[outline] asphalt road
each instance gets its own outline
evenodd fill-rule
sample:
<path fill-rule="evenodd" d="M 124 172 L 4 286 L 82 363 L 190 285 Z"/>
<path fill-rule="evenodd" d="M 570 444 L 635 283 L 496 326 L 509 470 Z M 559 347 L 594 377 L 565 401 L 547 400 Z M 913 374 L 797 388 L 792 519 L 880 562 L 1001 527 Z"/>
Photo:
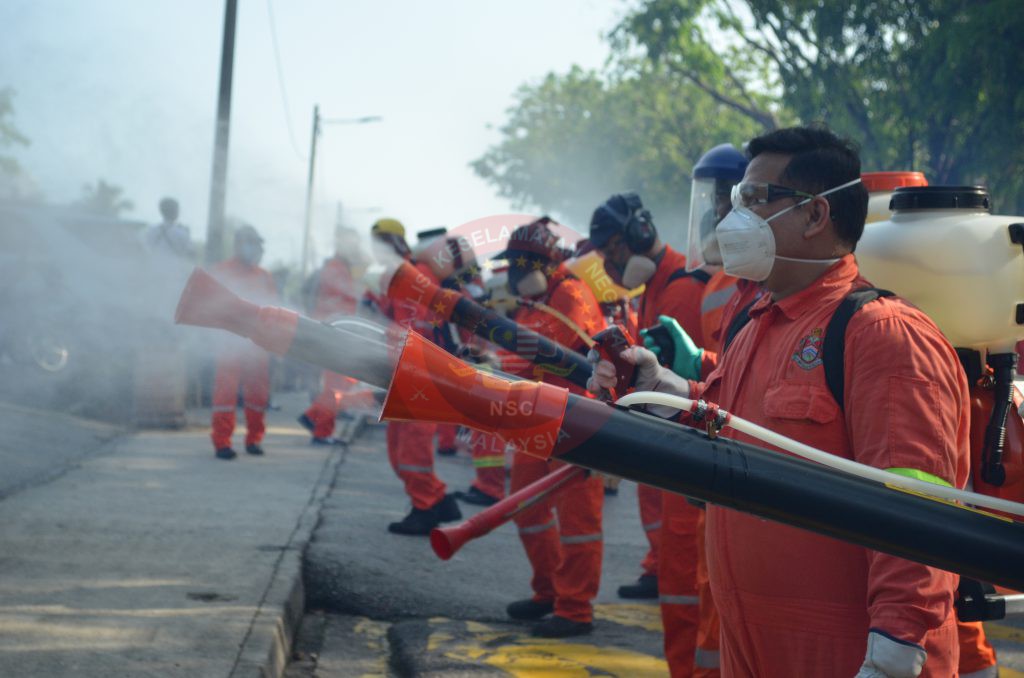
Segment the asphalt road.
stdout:
<path fill-rule="evenodd" d="M 661 646 L 661 628 L 657 605 L 620 600 L 614 593 L 618 585 L 634 580 L 646 545 L 639 524 L 634 484 L 623 481 L 619 495 L 606 498 L 604 519 L 605 551 L 601 590 L 595 607 L 596 629 L 592 635 L 565 641 L 539 641 L 530 637 L 528 626 L 508 621 L 503 610 L 508 602 L 528 595 L 529 567 L 513 525 L 506 525 L 486 537 L 469 543 L 448 562 L 436 559 L 426 539 L 387 534 L 387 523 L 401 518 L 410 506 L 387 462 L 382 426 L 370 426 L 348 447 L 304 560 L 307 609 L 287 678 L 347 678 L 351 676 L 622 676 L 668 676 Z M 1000 655 L 1003 678 L 1024 678 L 1024 620 L 1006 620 L 986 625 Z M 466 489 L 473 473 L 468 457 L 437 458 L 438 475 L 453 489 Z"/>
<path fill-rule="evenodd" d="M 292 668 L 293 675 L 341 676 L 379 674 L 383 666 L 402 675 L 504 674 L 526 663 L 540 670 L 571 669 L 580 676 L 597 670 L 604 675 L 663 676 L 668 674 L 663 658 L 657 606 L 651 601 L 637 604 L 617 598 L 616 587 L 635 580 L 647 545 L 638 518 L 635 484 L 623 482 L 618 496 L 606 497 L 604 516 L 605 550 L 601 589 L 596 606 L 595 633 L 563 642 L 533 640 L 526 625 L 510 622 L 504 611 L 508 602 L 529 596 L 530 568 L 512 523 L 481 539 L 469 543 L 449 561 L 438 560 L 425 537 L 394 536 L 386 531 L 388 522 L 399 519 L 409 510 L 408 502 L 386 459 L 383 427 L 371 426 L 350 446 L 331 493 L 321 511 L 320 522 L 305 557 L 305 581 L 308 616 L 297 647 L 301 658 Z M 467 488 L 473 473 L 469 457 L 438 458 L 437 472 L 451 490 Z M 475 508 L 462 505 L 466 517 Z"/>

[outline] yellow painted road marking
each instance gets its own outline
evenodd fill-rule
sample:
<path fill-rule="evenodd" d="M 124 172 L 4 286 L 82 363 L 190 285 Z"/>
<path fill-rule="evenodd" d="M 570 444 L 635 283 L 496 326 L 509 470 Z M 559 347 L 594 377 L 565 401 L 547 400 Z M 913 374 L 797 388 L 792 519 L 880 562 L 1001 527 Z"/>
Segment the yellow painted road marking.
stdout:
<path fill-rule="evenodd" d="M 594 614 L 597 619 L 608 621 L 622 625 L 642 628 L 651 632 L 663 633 L 663 628 L 660 613 L 660 607 L 656 605 L 632 604 L 599 604 L 594 606 Z"/>
<path fill-rule="evenodd" d="M 555 640 L 532 638 L 521 633 L 501 631 L 477 622 L 452 622 L 463 625 L 469 637 L 460 633 L 456 640 L 450 632 L 440 630 L 431 634 L 428 640 L 428 650 L 443 652 L 446 657 L 459 661 L 483 662 L 519 678 L 587 678 L 596 675 L 624 678 L 668 678 L 667 663 L 661 658 L 615 647 L 604 647 L 576 642 L 571 643 Z M 628 618 L 628 613 L 624 613 L 622 618 Z"/>

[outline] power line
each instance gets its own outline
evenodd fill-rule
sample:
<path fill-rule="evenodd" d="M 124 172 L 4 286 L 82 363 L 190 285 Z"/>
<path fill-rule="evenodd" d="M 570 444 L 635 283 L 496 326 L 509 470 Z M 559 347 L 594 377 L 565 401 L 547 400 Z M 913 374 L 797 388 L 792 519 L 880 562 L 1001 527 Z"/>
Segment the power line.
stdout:
<path fill-rule="evenodd" d="M 295 138 L 293 127 L 291 122 L 287 91 L 283 74 L 276 31 L 276 24 L 273 11 L 272 0 L 267 0 L 267 6 L 273 50 L 282 104 L 289 140 L 294 152 L 301 161 L 305 162 L 308 159 L 302 155 Z"/>

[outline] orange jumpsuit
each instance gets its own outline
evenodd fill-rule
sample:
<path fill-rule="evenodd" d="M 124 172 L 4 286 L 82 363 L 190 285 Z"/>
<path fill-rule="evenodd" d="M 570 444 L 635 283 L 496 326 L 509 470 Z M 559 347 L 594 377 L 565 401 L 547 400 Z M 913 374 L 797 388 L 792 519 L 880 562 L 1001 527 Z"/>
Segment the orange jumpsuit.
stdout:
<path fill-rule="evenodd" d="M 702 367 L 702 375 L 709 375 L 716 365 L 727 330 L 734 317 L 763 292 L 760 284 L 732 277 L 718 270 L 707 284 L 702 302 L 702 327 L 704 331 L 705 351 Z M 716 678 L 720 677 L 720 621 L 711 590 L 707 564 L 705 539 L 706 527 L 706 513 L 702 510 L 699 515 L 696 530 L 697 562 L 697 584 L 699 603 L 699 616 L 692 674 L 694 678 Z"/>
<path fill-rule="evenodd" d="M 259 444 L 265 433 L 264 415 L 269 401 L 269 354 L 249 341 L 226 335 L 218 339 L 220 349 L 217 356 L 212 404 L 211 438 L 215 449 L 229 448 L 235 425 L 239 387 L 241 387 L 247 429 L 245 445 Z M 272 276 L 262 268 L 249 265 L 236 258 L 216 264 L 211 269 L 211 274 L 231 290 L 246 300 L 263 305 L 274 304 L 277 299 L 277 289 Z"/>
<path fill-rule="evenodd" d="M 880 468 L 914 468 L 962 488 L 968 476 L 969 418 L 967 382 L 952 347 L 924 314 L 899 299 L 885 298 L 866 305 L 850 320 L 845 340 L 845 411 L 841 411 L 826 386 L 820 353 L 821 335 L 839 302 L 854 288 L 868 285 L 859 275 L 854 256 L 848 255 L 805 289 L 776 302 L 766 295 L 751 308 L 751 321 L 738 335 L 705 384 L 694 384 L 693 394 L 712 401 L 738 416 L 834 454 Z M 933 678 L 955 676 L 958 658 L 957 627 L 952 604 L 957 575 L 725 508 L 707 506 L 707 551 L 712 590 L 721 619 L 721 659 L 723 676 L 853 676 L 863 661 L 869 629 L 879 629 L 897 639 L 923 646 L 928 654 L 922 677 Z M 722 435 L 765 446 L 732 428 Z"/>
<path fill-rule="evenodd" d="M 440 502 L 446 494 L 446 486 L 434 473 L 434 452 L 433 441 L 437 426 L 433 423 L 411 422 L 389 422 L 386 434 L 388 457 L 394 471 L 402 481 L 414 508 L 424 510 L 431 508 Z M 432 326 L 427 320 L 430 310 L 407 303 L 392 304 L 385 300 L 382 304 L 386 313 L 402 328 L 418 332 L 433 340 Z M 415 263 L 416 268 L 437 285 L 437 279 L 425 264 Z"/>
<path fill-rule="evenodd" d="M 355 287 L 349 264 L 338 255 L 325 262 L 321 271 L 315 306 L 313 310 L 313 319 L 328 321 L 337 316 L 354 314 L 357 306 Z M 319 438 L 329 438 L 334 430 L 336 418 L 343 405 L 344 394 L 352 390 L 358 381 L 349 377 L 325 370 L 322 375 L 323 384 L 321 392 L 304 414 L 314 423 L 313 436 Z"/>
<path fill-rule="evenodd" d="M 696 531 L 700 510 L 686 501 L 685 497 L 640 484 L 638 488 L 641 520 L 651 548 L 643 562 L 644 574 L 657 574 L 662 621 L 664 629 L 664 650 L 673 678 L 691 675 L 698 622 L 697 561 Z M 677 271 L 685 271 L 686 257 L 667 246 L 640 300 L 638 323 L 641 329 L 658 325 L 658 316 L 665 315 L 674 318 L 698 346 L 703 345 L 701 305 L 706 283 L 693 276 L 680 277 L 668 282 Z"/>
<path fill-rule="evenodd" d="M 592 622 L 592 602 L 599 589 L 603 544 L 602 530 L 603 482 L 595 474 L 568 485 L 546 501 L 540 502 L 517 515 L 514 519 L 533 571 L 531 583 L 534 601 L 553 602 L 555 615 L 579 622 Z M 594 295 L 584 283 L 571 276 L 563 264 L 549 277 L 549 293 L 539 301 L 563 314 L 590 336 L 604 329 L 605 323 Z M 513 315 L 516 322 L 566 347 L 576 350 L 585 349 L 578 334 L 556 317 L 539 309 L 522 307 Z M 518 451 L 514 454 L 511 476 L 511 491 L 515 492 L 541 478 L 559 466 L 560 462 L 548 462 Z M 504 362 L 504 367 L 533 377 L 533 368 L 524 364 L 516 355 Z M 586 394 L 583 389 L 544 372 L 543 379 L 568 388 L 578 394 Z"/>

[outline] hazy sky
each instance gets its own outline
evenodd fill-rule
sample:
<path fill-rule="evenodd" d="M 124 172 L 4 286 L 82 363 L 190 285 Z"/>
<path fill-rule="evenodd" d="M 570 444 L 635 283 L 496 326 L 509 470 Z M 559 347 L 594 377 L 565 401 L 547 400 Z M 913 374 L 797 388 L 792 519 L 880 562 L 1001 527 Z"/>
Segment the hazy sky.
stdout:
<path fill-rule="evenodd" d="M 295 144 L 290 139 L 274 58 L 267 0 L 239 0 L 229 163 L 228 213 L 251 222 L 267 237 L 267 262 L 299 259 L 312 108 L 318 102 L 324 117 L 383 116 L 379 124 L 326 126 L 320 140 L 314 233 L 319 258 L 327 254 L 338 201 L 344 202 L 348 222 L 363 229 L 378 215 L 396 216 L 413 230 L 458 223 L 512 209 L 467 168 L 499 135 L 486 125 L 500 125 L 517 86 L 571 66 L 600 67 L 609 52 L 603 37 L 629 5 L 618 0 L 414 1 L 271 0 Z M 78 198 L 83 185 L 101 178 L 123 186 L 136 208 L 128 217 L 155 222 L 157 200 L 165 194 L 180 198 L 183 220 L 200 238 L 205 235 L 224 2 L 216 0 L 4 0 L 0 5 L 0 85 L 15 88 L 15 123 L 33 144 L 15 155 L 48 198 L 61 203 Z"/>

